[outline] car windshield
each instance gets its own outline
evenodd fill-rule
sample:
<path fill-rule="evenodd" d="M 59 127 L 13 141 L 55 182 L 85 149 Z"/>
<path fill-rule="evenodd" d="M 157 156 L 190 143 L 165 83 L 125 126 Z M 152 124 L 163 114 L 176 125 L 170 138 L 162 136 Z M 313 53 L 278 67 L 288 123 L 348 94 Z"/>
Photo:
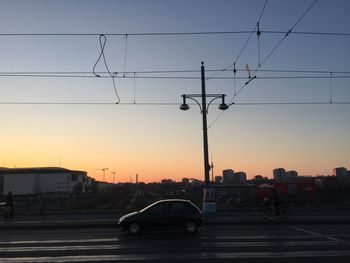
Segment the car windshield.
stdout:
<path fill-rule="evenodd" d="M 143 212 L 149 209 L 158 204 L 160 203 L 158 202 L 154 203 L 153 203 L 139 211 L 142 212 Z"/>

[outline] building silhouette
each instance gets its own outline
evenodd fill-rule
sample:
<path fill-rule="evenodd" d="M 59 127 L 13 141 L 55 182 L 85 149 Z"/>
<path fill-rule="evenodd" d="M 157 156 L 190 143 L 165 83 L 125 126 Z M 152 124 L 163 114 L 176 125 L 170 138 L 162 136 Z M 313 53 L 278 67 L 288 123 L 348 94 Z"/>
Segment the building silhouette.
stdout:
<path fill-rule="evenodd" d="M 339 178 L 347 178 L 348 176 L 348 170 L 344 167 L 336 167 L 338 168 L 334 168 L 333 171 L 333 175 Z"/>

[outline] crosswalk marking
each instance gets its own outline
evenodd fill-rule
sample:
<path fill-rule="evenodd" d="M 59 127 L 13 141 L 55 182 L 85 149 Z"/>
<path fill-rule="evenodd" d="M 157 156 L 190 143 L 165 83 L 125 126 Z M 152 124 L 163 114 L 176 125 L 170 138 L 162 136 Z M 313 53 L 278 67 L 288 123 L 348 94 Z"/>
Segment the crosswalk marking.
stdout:
<path fill-rule="evenodd" d="M 196 253 L 185 255 L 179 253 L 171 255 L 168 254 L 164 255 L 142 255 L 138 254 L 134 255 L 110 255 L 70 256 L 44 257 L 24 257 L 2 258 L 2 262 L 7 263 L 17 263 L 24 262 L 22 263 L 37 262 L 56 262 L 60 263 L 71 262 L 92 262 L 115 261 L 126 261 L 133 260 L 137 261 L 152 260 L 165 260 L 170 258 L 179 260 L 184 259 L 239 259 L 246 258 L 244 259 L 261 258 L 304 258 L 344 256 L 350 256 L 350 250 L 339 250 L 337 251 L 304 251 L 282 252 L 235 252 L 229 253 L 225 252 L 205 253 Z"/>
<path fill-rule="evenodd" d="M 95 238 L 93 239 L 64 239 L 42 240 L 18 240 L 0 241 L 0 245 L 7 245 L 12 244 L 10 245 L 39 244 L 52 244 L 57 243 L 55 244 L 64 243 L 84 243 L 107 242 L 118 242 L 122 240 L 119 238 Z M 310 239 L 310 235 L 295 235 L 291 236 L 271 235 L 252 235 L 248 236 L 230 235 L 225 235 L 221 236 L 215 237 L 216 240 L 250 240 L 273 239 L 277 239 L 281 238 L 286 239 Z M 211 237 L 200 237 L 199 240 L 211 240 Z M 316 237 L 311 237 L 314 238 Z"/>
<path fill-rule="evenodd" d="M 0 253 L 9 252 L 30 252 L 37 251 L 35 252 L 46 251 L 71 251 L 94 250 L 112 250 L 138 248 L 141 246 L 139 245 L 115 245 L 111 244 L 103 245 L 93 244 L 95 245 L 81 245 L 53 246 L 34 246 L 12 247 L 0 247 Z M 217 242 L 204 243 L 200 243 L 201 247 L 256 247 L 269 247 L 284 246 L 286 247 L 291 246 L 295 247 L 316 246 L 335 246 L 339 244 L 339 242 L 333 241 L 309 241 L 305 242 L 225 242 L 221 243 Z M 345 243 L 349 245 L 350 243 Z"/>
<path fill-rule="evenodd" d="M 122 236 L 107 238 L 53 239 L 29 240 L 11 240 L 7 241 L 3 239 L 0 243 L 0 263 L 57 262 L 61 263 L 72 262 L 90 262 L 123 261 L 129 260 L 140 261 L 157 260 L 164 261 L 168 259 L 177 261 L 186 259 L 194 261 L 205 259 L 213 260 L 218 259 L 235 259 L 246 258 L 250 259 L 269 258 L 306 258 L 325 257 L 350 257 L 350 241 L 343 241 L 335 237 L 330 237 L 314 232 L 292 226 L 290 227 L 298 232 L 287 236 L 271 233 L 271 235 L 249 235 L 243 236 L 227 234 L 212 236 L 200 235 L 191 237 L 187 236 L 180 238 L 170 239 L 166 236 L 146 236 L 140 239 L 136 237 Z M 179 244 L 181 244 L 181 253 L 179 253 Z"/>

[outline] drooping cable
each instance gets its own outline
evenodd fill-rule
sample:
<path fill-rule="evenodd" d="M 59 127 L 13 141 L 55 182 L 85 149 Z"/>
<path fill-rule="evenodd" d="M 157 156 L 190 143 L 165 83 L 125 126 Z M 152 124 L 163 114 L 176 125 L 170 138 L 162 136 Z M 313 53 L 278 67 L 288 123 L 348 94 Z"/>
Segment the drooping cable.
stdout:
<path fill-rule="evenodd" d="M 117 99 L 116 103 L 117 105 L 120 101 L 120 99 L 117 90 L 115 78 L 116 78 L 118 74 L 117 72 L 113 72 L 113 73 L 109 70 L 108 63 L 107 63 L 104 51 L 107 40 L 107 37 L 103 34 L 102 33 L 99 37 L 99 42 L 101 50 L 100 54 L 97 60 L 94 65 L 93 70 L 93 74 L 97 77 L 102 77 L 96 73 L 95 70 L 95 69 L 101 58 L 102 56 L 104 64 L 108 74 L 112 80 L 114 91 Z"/>

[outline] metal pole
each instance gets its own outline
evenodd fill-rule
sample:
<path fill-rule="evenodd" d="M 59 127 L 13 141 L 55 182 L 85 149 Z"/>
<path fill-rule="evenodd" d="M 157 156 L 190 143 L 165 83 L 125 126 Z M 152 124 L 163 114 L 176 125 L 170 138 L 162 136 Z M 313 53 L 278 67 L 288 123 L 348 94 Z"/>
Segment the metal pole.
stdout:
<path fill-rule="evenodd" d="M 204 157 L 204 162 L 205 182 L 206 189 L 209 185 L 209 180 L 210 182 L 209 175 L 210 166 L 209 164 L 208 149 L 208 145 L 207 124 L 207 112 L 206 99 L 205 78 L 205 73 L 204 62 L 200 62 L 202 63 L 201 70 L 201 78 L 202 94 L 201 92 L 202 98 L 202 110 L 203 130 L 203 137 Z"/>

